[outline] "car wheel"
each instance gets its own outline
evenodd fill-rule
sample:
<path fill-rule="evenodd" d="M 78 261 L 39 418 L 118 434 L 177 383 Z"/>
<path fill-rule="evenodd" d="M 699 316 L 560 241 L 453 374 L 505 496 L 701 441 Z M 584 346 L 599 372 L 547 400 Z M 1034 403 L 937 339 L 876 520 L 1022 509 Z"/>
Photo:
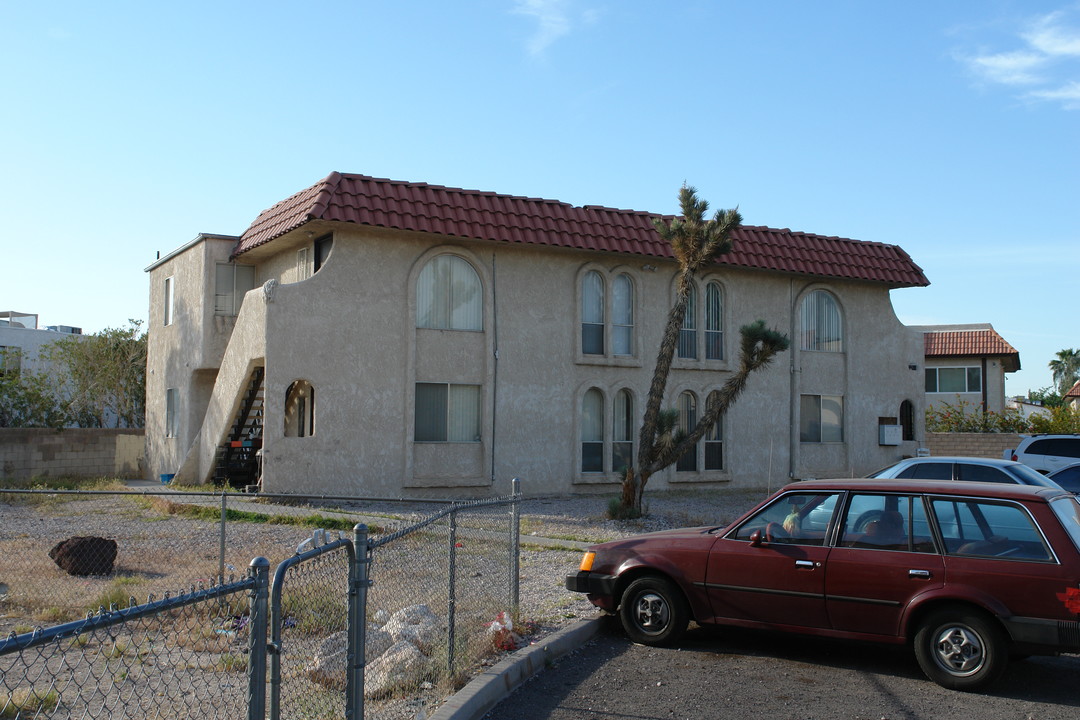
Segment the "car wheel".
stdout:
<path fill-rule="evenodd" d="M 959 608 L 935 612 L 922 623 L 914 638 L 914 650 L 921 669 L 932 680 L 945 688 L 966 691 L 979 689 L 995 681 L 1006 668 L 1008 661 L 1008 647 L 1003 632 L 993 619 L 978 611 Z"/>
<path fill-rule="evenodd" d="M 869 510 L 858 516 L 853 526 L 852 530 L 855 532 L 865 532 L 867 527 L 871 522 L 878 521 L 884 516 L 884 512 L 880 510 Z"/>
<path fill-rule="evenodd" d="M 686 630 L 689 621 L 687 603 L 679 588 L 669 581 L 658 577 L 643 577 L 631 582 L 622 595 L 619 613 L 625 631 L 633 642 L 653 646 L 670 644 L 678 640 Z"/>

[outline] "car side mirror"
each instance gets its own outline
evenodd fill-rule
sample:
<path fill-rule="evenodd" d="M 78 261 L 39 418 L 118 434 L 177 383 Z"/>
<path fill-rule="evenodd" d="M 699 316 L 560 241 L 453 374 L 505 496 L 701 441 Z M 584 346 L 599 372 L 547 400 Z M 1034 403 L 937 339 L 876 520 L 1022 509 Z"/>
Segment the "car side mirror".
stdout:
<path fill-rule="evenodd" d="M 762 545 L 764 534 L 759 528 L 751 533 L 749 538 L 751 547 L 758 547 Z"/>

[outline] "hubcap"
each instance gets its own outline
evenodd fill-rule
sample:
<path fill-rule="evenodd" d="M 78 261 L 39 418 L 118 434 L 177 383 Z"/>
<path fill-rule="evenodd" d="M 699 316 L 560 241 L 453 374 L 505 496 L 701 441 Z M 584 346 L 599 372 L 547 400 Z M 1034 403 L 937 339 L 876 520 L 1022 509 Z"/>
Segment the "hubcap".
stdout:
<path fill-rule="evenodd" d="M 940 630 L 935 643 L 935 659 L 942 668 L 953 675 L 969 675 L 977 671 L 985 660 L 982 639 L 967 626 L 948 626 Z"/>
<path fill-rule="evenodd" d="M 640 629 L 647 633 L 659 633 L 667 626 L 669 619 L 669 610 L 665 599 L 658 594 L 651 592 L 640 594 L 635 603 L 635 618 Z"/>

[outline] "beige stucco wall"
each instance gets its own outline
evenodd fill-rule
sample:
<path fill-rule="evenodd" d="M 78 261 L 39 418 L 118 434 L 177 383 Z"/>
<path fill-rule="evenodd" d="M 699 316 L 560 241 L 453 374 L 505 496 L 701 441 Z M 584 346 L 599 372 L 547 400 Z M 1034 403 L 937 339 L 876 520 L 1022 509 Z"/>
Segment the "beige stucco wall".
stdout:
<path fill-rule="evenodd" d="M 333 251 L 323 268 L 309 279 L 294 283 L 296 249 L 328 228 L 302 229 L 240 258 L 257 265 L 259 280 L 279 280 L 269 302 L 259 290 L 247 295 L 234 338 L 226 357 L 263 360 L 256 336 L 264 332 L 265 380 L 264 490 L 272 491 L 391 495 L 423 492 L 481 494 L 507 491 L 509 477 L 522 477 L 528 494 L 615 491 L 618 473 L 580 473 L 580 406 L 589 387 L 603 391 L 609 440 L 612 402 L 617 391 L 629 388 L 640 420 L 662 329 L 673 294 L 674 263 L 654 259 L 532 246 L 453 241 L 435 236 L 344 226 L 335 229 Z M 914 452 L 922 441 L 922 337 L 897 321 L 886 288 L 866 283 L 814 281 L 803 277 L 726 269 L 704 276 L 724 285 L 724 361 L 677 361 L 668 386 L 671 405 L 683 389 L 695 393 L 702 408 L 709 392 L 722 386 L 738 358 L 738 327 L 759 318 L 790 336 L 794 347 L 754 377 L 724 422 L 724 471 L 682 473 L 670 468 L 653 477 L 650 487 L 736 486 L 773 488 L 793 477 L 857 475 Z M 445 251 L 460 255 L 477 270 L 484 292 L 484 332 L 424 330 L 415 328 L 415 282 L 428 259 Z M 624 271 L 635 283 L 635 357 L 599 358 L 580 353 L 579 290 L 582 274 L 597 269 L 609 283 Z M 413 443 L 413 396 L 416 382 L 470 383 L 482 385 L 482 441 L 478 443 Z M 834 292 L 844 312 L 845 353 L 799 352 L 795 310 L 804 294 L 818 287 Z M 818 444 L 799 443 L 798 410 L 800 394 L 844 395 L 844 443 Z M 285 389 L 298 378 L 310 381 L 316 392 L 316 430 L 310 438 L 284 437 Z M 900 446 L 878 446 L 878 418 L 896 416 L 903 399 L 916 403 L 916 439 Z M 151 337 L 151 368 L 189 369 L 183 330 Z M 223 367 L 208 405 L 217 421 L 205 439 L 210 443 L 232 406 Z M 155 451 L 154 469 L 182 459 L 159 443 L 147 442 Z M 161 428 L 150 427 L 151 406 L 164 403 L 164 384 L 148 390 L 148 436 Z M 151 324 L 155 324 L 155 286 L 162 274 L 151 271 Z M 259 304 L 259 322 L 245 322 L 251 303 Z M 194 440 L 198 426 L 181 432 Z M 604 455 L 610 465 L 610 441 Z"/>
<path fill-rule="evenodd" d="M 1005 374 L 1001 361 L 993 358 L 987 358 L 984 365 L 984 358 L 974 357 L 972 358 L 927 358 L 924 365 L 929 368 L 942 367 L 983 367 L 983 381 L 986 392 L 986 410 L 999 413 L 1005 408 Z M 927 408 L 943 404 L 957 405 L 964 403 L 979 406 L 983 405 L 983 392 L 971 393 L 925 393 Z"/>

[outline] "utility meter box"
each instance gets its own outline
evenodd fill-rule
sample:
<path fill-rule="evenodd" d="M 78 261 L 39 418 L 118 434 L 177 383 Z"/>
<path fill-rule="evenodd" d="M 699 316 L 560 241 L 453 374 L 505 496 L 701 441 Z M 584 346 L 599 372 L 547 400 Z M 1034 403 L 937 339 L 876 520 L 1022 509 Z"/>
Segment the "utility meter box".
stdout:
<path fill-rule="evenodd" d="M 901 425 L 879 425 L 879 445 L 888 446 L 896 446 L 900 444 L 902 440 Z"/>

